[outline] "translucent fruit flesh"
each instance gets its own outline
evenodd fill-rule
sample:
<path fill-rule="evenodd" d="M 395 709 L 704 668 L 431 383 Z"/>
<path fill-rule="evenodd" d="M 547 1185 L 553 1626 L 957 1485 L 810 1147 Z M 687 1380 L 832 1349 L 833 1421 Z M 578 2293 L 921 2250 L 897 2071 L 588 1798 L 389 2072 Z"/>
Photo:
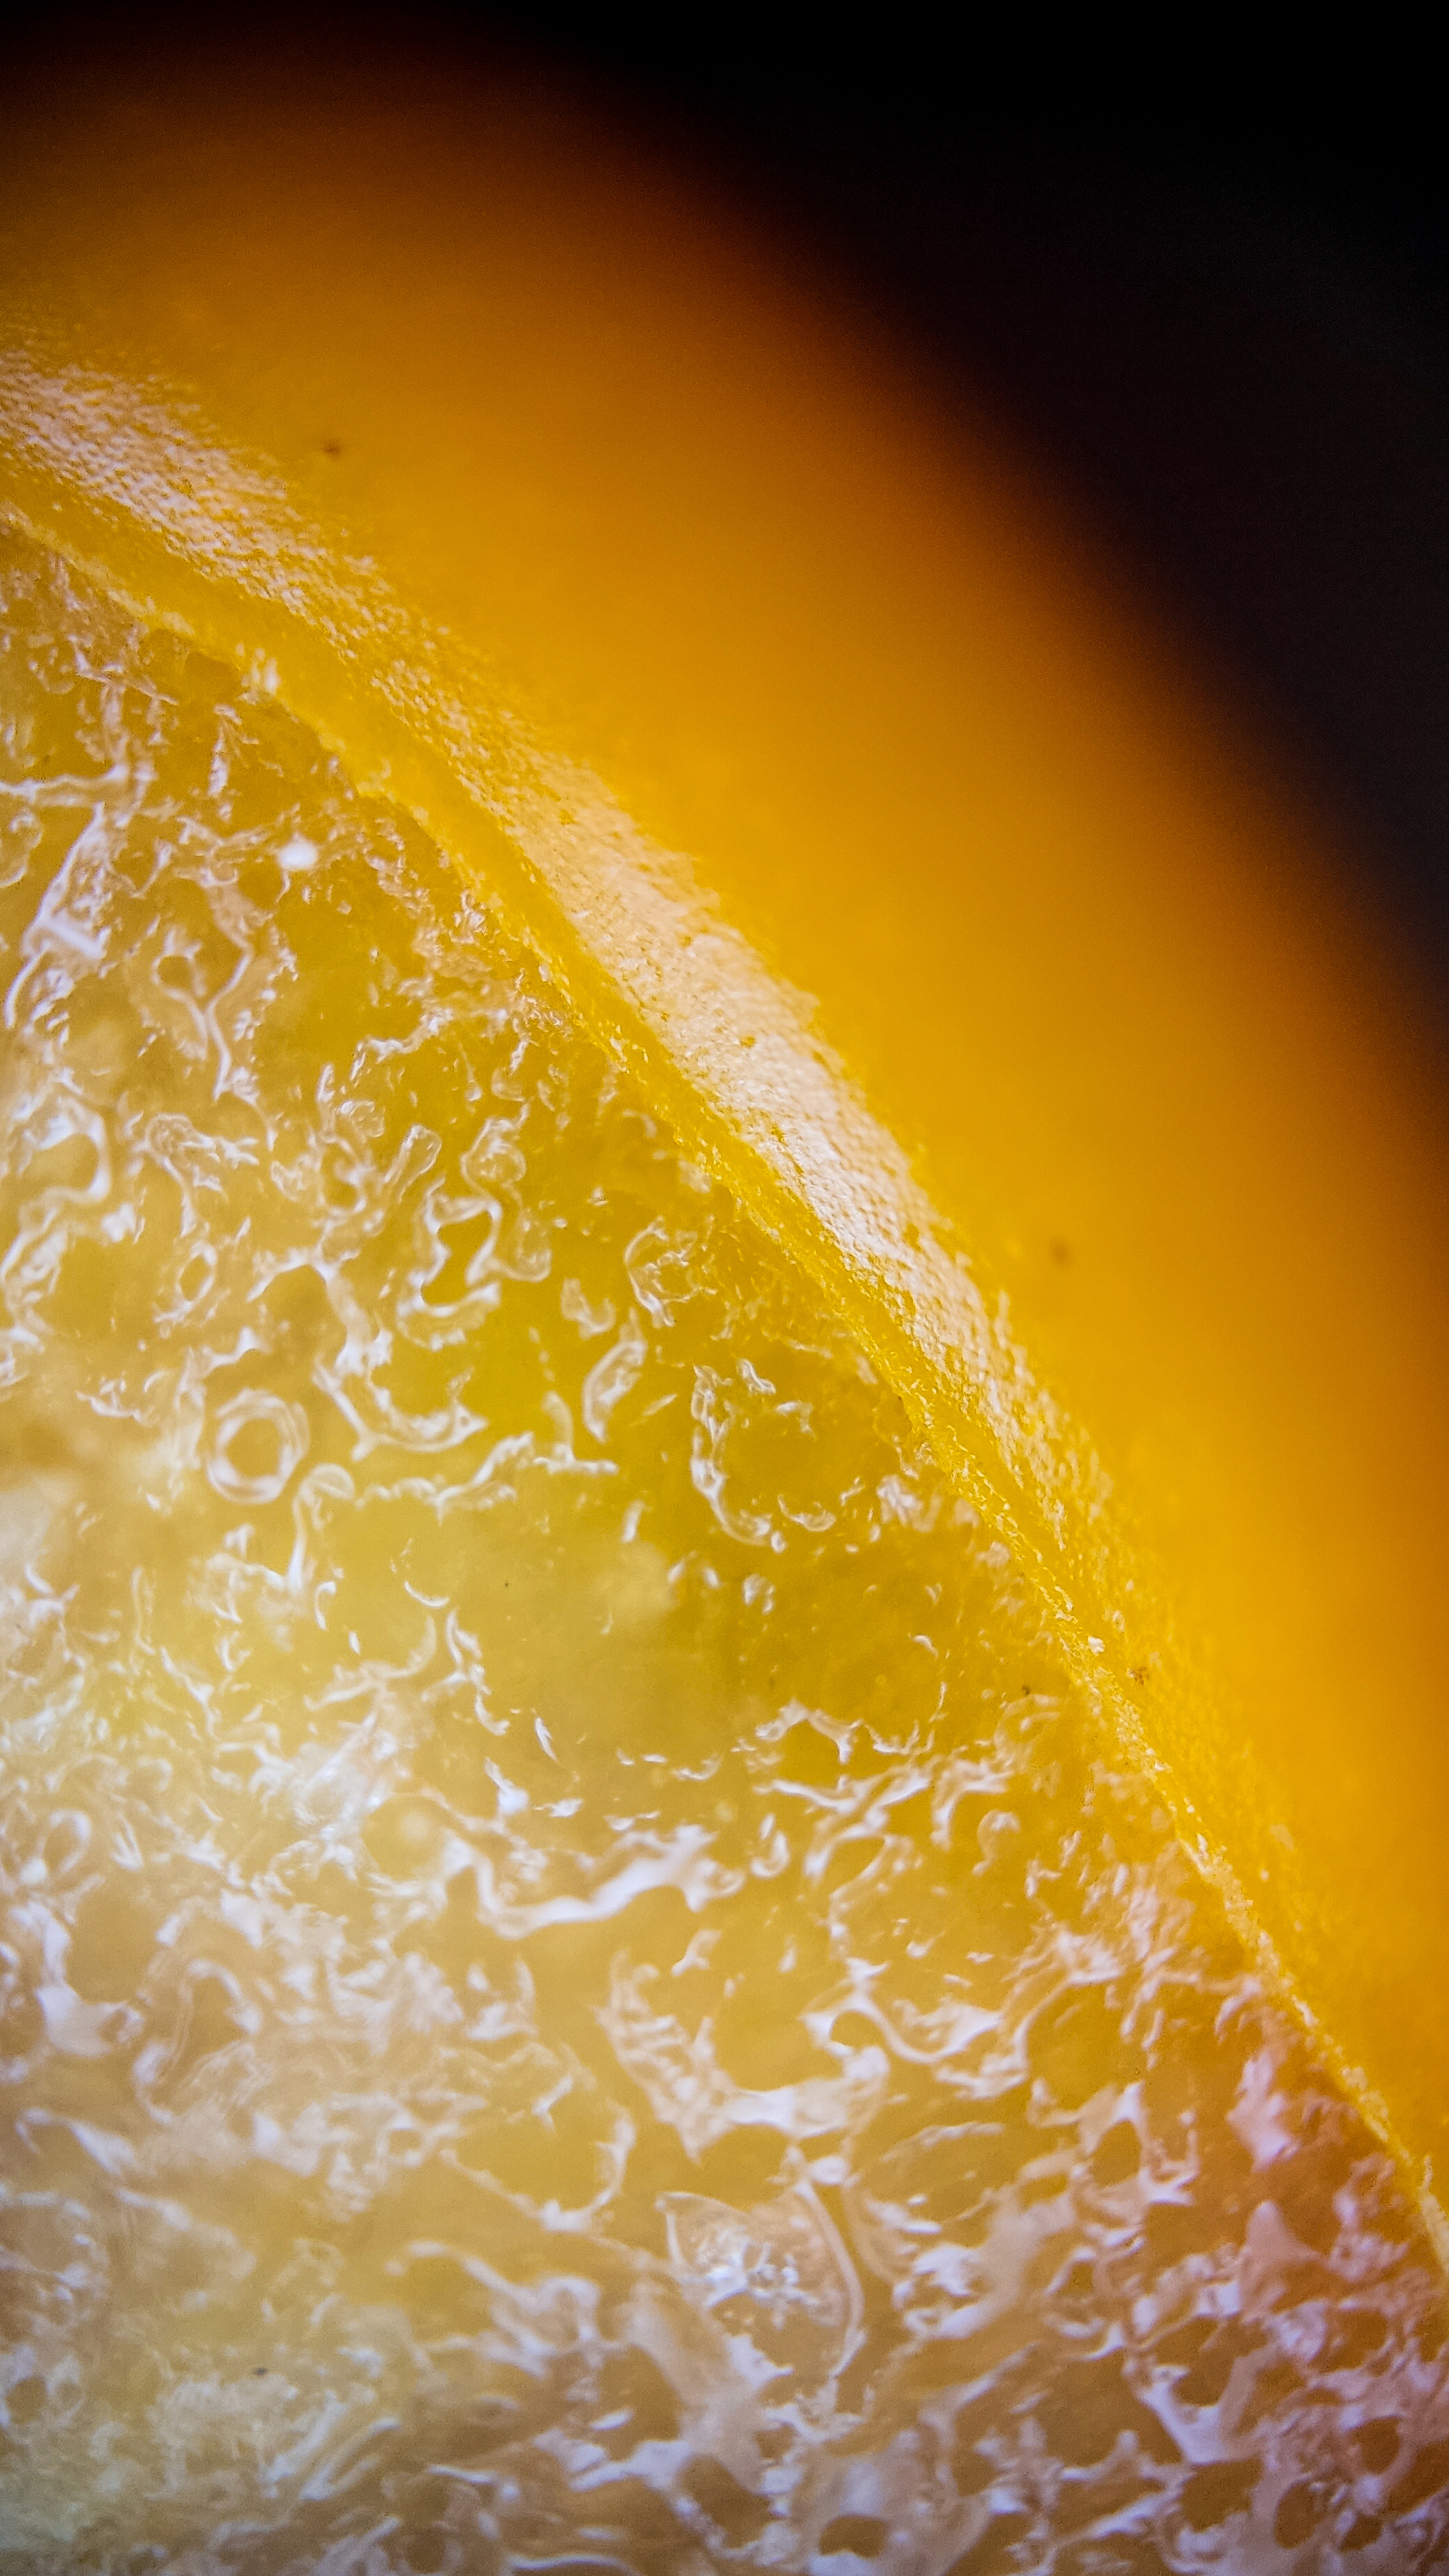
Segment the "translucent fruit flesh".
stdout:
<path fill-rule="evenodd" d="M 0 557 L 0 936 L 5 944 L 1 1553 L 4 1622 L 1 2566 L 25 2576 L 137 2565 L 212 2570 L 769 2567 L 937 2576 L 954 2567 L 1286 2569 L 1309 2541 L 1387 2576 L 1442 2546 L 1446 2385 L 1441 2283 L 1391 2165 L 1262 1991 L 1148 1793 L 1110 1766 L 1011 1549 L 944 1484 L 851 1338 L 575 1025 L 556 990 L 396 811 L 361 797 L 303 727 L 167 636 L 147 636 L 33 548 Z"/>

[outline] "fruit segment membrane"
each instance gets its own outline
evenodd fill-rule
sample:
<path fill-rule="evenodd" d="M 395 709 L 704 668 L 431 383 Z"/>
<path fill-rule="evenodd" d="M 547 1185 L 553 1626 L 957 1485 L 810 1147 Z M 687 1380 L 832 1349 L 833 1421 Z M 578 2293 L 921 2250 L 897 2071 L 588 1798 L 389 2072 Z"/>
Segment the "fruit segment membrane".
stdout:
<path fill-rule="evenodd" d="M 301 724 L 169 635 L 146 633 L 38 549 L 6 537 L 0 557 L 0 1088 L 0 1620 L 4 1636 L 0 1854 L 0 2570 L 237 2571 L 784 2570 L 1145 2576 L 1152 2569 L 1428 2568 L 1449 2534 L 1449 2375 L 1441 2279 L 1395 2169 L 1260 1986 L 1149 1791 L 1106 1756 L 1003 1539 L 940 1478 L 893 1397 L 809 1286 L 573 1023 L 554 984 L 410 821 L 359 792 Z"/>

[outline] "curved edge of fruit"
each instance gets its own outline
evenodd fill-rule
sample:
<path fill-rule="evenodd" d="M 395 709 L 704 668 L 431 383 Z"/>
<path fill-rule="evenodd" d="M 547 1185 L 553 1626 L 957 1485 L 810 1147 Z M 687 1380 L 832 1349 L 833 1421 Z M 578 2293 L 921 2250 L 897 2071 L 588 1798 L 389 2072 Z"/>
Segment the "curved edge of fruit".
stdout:
<path fill-rule="evenodd" d="M 86 368 L 48 368 L 42 354 L 12 345 L 0 360 L 0 519 L 61 557 L 144 623 L 171 628 L 305 720 L 363 788 L 403 805 L 541 958 L 590 1035 L 642 1081 L 703 1162 L 822 1288 L 968 1501 L 999 1528 L 1035 1589 L 1066 1665 L 1109 1741 L 1151 1782 L 1266 1985 L 1290 2008 L 1340 2085 L 1407 2174 L 1442 2268 L 1449 2272 L 1449 2223 L 1427 2162 L 1410 2154 L 1386 2103 L 1320 2022 L 1266 1933 L 1229 1857 L 1212 1839 L 1131 1696 L 1130 1675 L 1149 1660 L 1180 1726 L 1190 1726 L 1207 1688 L 1174 1629 L 1165 1586 L 1127 1530 L 1088 1438 L 1034 1375 L 1000 1297 L 990 1298 L 891 1135 L 813 1024 L 810 999 L 783 983 L 711 902 L 686 857 L 650 842 L 590 770 L 527 736 L 475 654 L 414 616 L 368 559 L 337 551 L 307 520 L 274 467 L 228 449 L 196 411 Z"/>

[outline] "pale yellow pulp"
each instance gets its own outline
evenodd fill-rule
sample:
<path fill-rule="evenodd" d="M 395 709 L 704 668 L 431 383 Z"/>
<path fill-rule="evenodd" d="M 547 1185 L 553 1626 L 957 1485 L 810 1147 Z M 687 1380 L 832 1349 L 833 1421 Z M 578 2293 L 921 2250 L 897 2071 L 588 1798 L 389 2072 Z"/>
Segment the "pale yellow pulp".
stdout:
<path fill-rule="evenodd" d="M 579 1030 L 556 989 L 398 811 L 360 796 L 305 728 L 170 637 L 147 634 L 33 547 L 0 554 L 0 932 L 4 945 L 0 1560 L 5 1641 L 0 2186 L 0 2564 L 7 2576 L 339 2570 L 357 2576 L 769 2567 L 829 2576 L 1303 2568 L 1309 2542 L 1376 2576 L 1429 2564 L 1448 2459 L 1439 2277 L 1392 2166 L 1265 1996 L 1149 1795 L 1111 1767 L 1012 1551 L 943 1481 L 849 1334 Z"/>

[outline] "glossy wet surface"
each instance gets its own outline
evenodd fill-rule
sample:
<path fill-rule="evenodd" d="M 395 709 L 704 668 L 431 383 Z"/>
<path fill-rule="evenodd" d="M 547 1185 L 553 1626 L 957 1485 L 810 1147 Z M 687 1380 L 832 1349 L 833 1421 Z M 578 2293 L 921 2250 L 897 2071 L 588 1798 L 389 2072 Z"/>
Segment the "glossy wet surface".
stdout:
<path fill-rule="evenodd" d="M 146 638 L 28 548 L 0 551 L 0 1092 L 0 1618 L 4 1622 L 0 2107 L 0 2568 L 385 2576 L 776 2568 L 825 2576 L 1431 2568 L 1449 2545 L 1449 2366 L 1441 2283 L 1392 2169 L 1265 1999 L 1150 1800 L 1098 1753 L 1004 1547 L 940 1486 L 898 1406 L 812 1296 L 574 1029 L 556 994 L 411 825 L 358 795 L 302 728 L 166 637 Z"/>

